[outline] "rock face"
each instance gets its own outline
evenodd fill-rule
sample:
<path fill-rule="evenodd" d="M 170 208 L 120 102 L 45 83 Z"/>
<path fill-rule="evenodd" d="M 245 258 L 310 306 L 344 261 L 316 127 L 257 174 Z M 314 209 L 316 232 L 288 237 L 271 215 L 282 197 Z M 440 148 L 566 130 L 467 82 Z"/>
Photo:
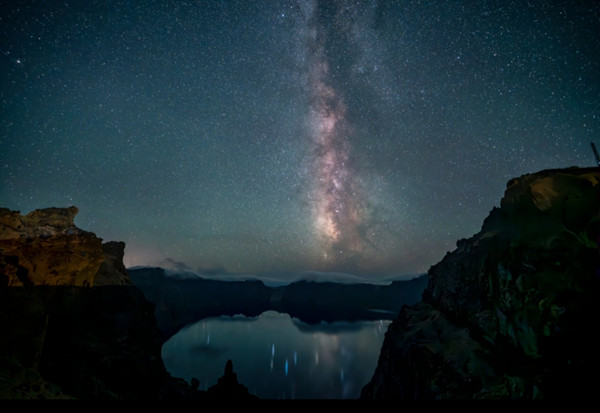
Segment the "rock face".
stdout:
<path fill-rule="evenodd" d="M 68 208 L 51 208 L 36 210 L 24 216 L 17 211 L 11 211 L 4 208 L 0 209 L 0 269 L 4 278 L 1 282 L 9 286 L 58 285 L 87 286 L 93 285 L 97 273 L 105 259 L 102 249 L 102 240 L 93 233 L 81 230 L 75 226 L 73 220 L 78 211 L 76 207 Z"/>
<path fill-rule="evenodd" d="M 73 206 L 68 208 L 49 208 L 36 210 L 24 216 L 17 211 L 12 211 L 5 208 L 0 208 L 0 274 L 5 276 L 0 282 L 9 286 L 69 285 L 74 286 L 131 285 L 131 281 L 123 264 L 125 243 L 112 241 L 105 243 L 92 232 L 84 231 L 75 226 L 74 219 L 79 209 Z"/>
<path fill-rule="evenodd" d="M 492 210 L 479 233 L 468 239 L 458 241 L 457 248 L 428 270 L 429 283 L 419 304 L 405 307 L 388 329 L 374 376 L 360 396 L 365 399 L 471 399 L 475 398 L 516 399 L 591 398 L 597 381 L 593 379 L 599 365 L 598 351 L 595 345 L 595 324 L 599 317 L 600 253 L 599 246 L 600 172 L 598 168 L 570 168 L 525 175 L 509 182 L 500 207 Z"/>
<path fill-rule="evenodd" d="M 94 286 L 111 285 L 132 285 L 130 277 L 123 263 L 125 243 L 123 242 L 110 241 L 102 244 L 102 250 L 104 254 L 104 260 L 94 278 Z"/>
<path fill-rule="evenodd" d="M 78 208 L 72 207 L 67 209 L 53 208 L 38 210 L 23 216 L 18 212 L 0 208 L 0 399 L 58 398 L 151 400 L 156 399 L 206 399 L 239 392 L 239 382 L 231 389 L 222 387 L 231 381 L 225 381 L 210 394 L 190 386 L 181 379 L 170 377 L 160 357 L 164 337 L 158 328 L 154 314 L 154 307 L 132 283 L 123 264 L 124 242 L 104 243 L 92 233 L 80 230 L 72 223 Z"/>

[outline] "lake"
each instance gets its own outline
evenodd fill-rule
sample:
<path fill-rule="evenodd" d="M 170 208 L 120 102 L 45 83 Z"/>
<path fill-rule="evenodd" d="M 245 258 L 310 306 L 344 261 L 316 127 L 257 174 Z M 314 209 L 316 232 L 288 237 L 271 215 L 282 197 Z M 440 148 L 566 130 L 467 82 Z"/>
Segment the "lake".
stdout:
<path fill-rule="evenodd" d="M 227 316 L 203 319 L 182 329 L 162 346 L 162 355 L 165 366 L 172 376 L 182 378 L 190 383 L 193 377 L 200 381 L 199 389 L 204 390 L 215 384 L 223 374 L 227 360 L 231 359 L 239 382 L 245 385 L 251 393 L 263 399 L 354 399 L 359 397 L 362 387 L 370 381 L 375 369 L 385 333 L 391 320 L 323 323 L 315 325 L 303 323 L 284 314 L 273 311 L 267 311 L 257 317 Z"/>

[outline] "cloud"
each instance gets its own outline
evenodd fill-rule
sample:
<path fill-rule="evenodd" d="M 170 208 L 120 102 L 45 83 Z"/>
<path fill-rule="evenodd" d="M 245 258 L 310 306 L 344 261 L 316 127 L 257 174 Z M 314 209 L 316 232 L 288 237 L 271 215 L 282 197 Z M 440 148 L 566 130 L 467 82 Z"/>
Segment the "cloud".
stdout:
<path fill-rule="evenodd" d="M 158 265 L 163 268 L 167 270 L 171 270 L 177 272 L 194 272 L 194 270 L 188 266 L 188 265 L 183 262 L 175 260 L 171 258 L 165 258 L 165 259 L 161 261 Z"/>
<path fill-rule="evenodd" d="M 166 258 L 159 262 L 158 266 L 164 269 L 166 275 L 174 277 L 195 277 L 219 279 L 224 279 L 232 275 L 223 265 L 207 266 L 200 266 L 194 269 L 184 262 L 176 260 L 172 258 Z"/>
<path fill-rule="evenodd" d="M 386 285 L 397 280 L 408 280 L 416 277 L 422 274 L 380 274 L 376 277 L 365 277 L 355 274 L 340 272 L 305 271 L 299 272 L 288 282 L 300 281 L 301 280 L 319 282 L 330 282 L 352 284 L 361 283 Z"/>

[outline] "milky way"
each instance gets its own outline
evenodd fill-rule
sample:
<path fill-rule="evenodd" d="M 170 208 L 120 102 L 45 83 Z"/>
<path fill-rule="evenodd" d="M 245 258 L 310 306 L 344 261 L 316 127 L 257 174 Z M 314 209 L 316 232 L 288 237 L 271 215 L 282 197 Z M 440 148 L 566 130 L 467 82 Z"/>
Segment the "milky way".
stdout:
<path fill-rule="evenodd" d="M 509 179 L 544 169 L 595 165 L 590 140 L 600 147 L 600 65 L 600 5 L 596 0 L 550 1 L 343 0 L 209 1 L 94 0 L 71 2 L 2 1 L 0 17 L 0 206 L 26 213 L 38 208 L 77 205 L 76 225 L 106 239 L 126 242 L 125 265 L 163 265 L 208 274 L 292 278 L 300 271 L 337 271 L 377 279 L 424 272 L 455 247 L 457 240 L 475 234 L 492 208 L 498 205 Z"/>
<path fill-rule="evenodd" d="M 309 61 L 308 92 L 310 97 L 309 124 L 313 155 L 312 164 L 312 180 L 308 195 L 311 201 L 315 229 L 325 262 L 334 262 L 345 259 L 344 254 L 356 254 L 361 248 L 358 232 L 363 211 L 360 206 L 361 197 L 354 173 L 350 164 L 351 149 L 348 137 L 350 130 L 346 117 L 346 110 L 343 98 L 329 82 L 329 65 L 323 39 L 325 30 L 319 25 L 318 16 L 313 8 L 306 17 L 312 36 L 308 45 L 310 52 Z"/>

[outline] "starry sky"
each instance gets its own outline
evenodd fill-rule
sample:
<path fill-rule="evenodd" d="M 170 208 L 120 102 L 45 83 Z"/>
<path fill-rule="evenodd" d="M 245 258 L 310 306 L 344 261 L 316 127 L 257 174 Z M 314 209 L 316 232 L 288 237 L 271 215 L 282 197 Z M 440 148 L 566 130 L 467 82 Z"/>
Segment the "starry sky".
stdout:
<path fill-rule="evenodd" d="M 125 265 L 157 265 L 215 275 L 246 274 L 287 277 L 300 272 L 348 274 L 368 280 L 424 272 L 456 247 L 456 240 L 474 235 L 491 209 L 498 206 L 508 179 L 544 169 L 595 165 L 590 141 L 600 147 L 600 7 L 598 1 L 439 1 L 343 1 L 291 0 L 191 1 L 113 0 L 21 1 L 0 2 L 0 206 L 27 213 L 37 208 L 78 206 L 76 225 L 106 240 L 125 241 Z"/>

